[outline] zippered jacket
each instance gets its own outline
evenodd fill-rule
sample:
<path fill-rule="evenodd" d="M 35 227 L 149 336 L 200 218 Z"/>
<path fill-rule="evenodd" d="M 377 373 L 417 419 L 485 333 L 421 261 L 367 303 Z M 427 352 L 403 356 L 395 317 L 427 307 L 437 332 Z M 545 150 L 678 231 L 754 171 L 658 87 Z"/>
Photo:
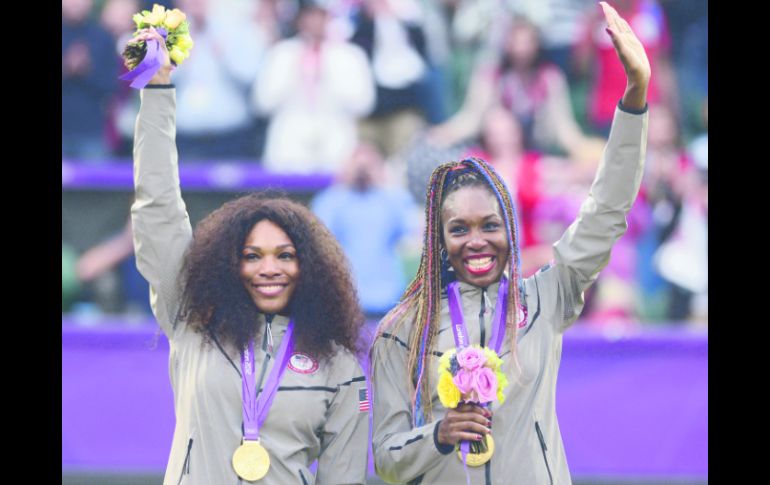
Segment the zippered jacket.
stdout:
<path fill-rule="evenodd" d="M 174 323 L 181 302 L 180 273 L 185 252 L 192 240 L 192 229 L 180 191 L 175 133 L 175 91 L 172 86 L 148 87 L 140 91 L 141 106 L 136 125 L 134 151 L 134 175 L 136 198 L 131 210 L 137 266 L 150 285 L 151 306 L 158 323 L 170 342 L 169 368 L 176 420 L 164 485 L 233 485 L 252 483 L 240 480 L 232 467 L 232 456 L 242 441 L 242 387 L 239 352 L 224 342 L 204 343 L 203 336 L 181 321 Z M 270 456 L 270 469 L 259 484 L 364 484 L 366 479 L 369 408 L 365 378 L 356 358 L 345 349 L 340 348 L 328 362 L 318 362 L 308 356 L 296 352 L 292 355 L 266 419 L 260 430 L 260 439 Z M 288 324 L 288 318 L 276 315 L 270 325 L 274 350 L 278 349 Z M 259 346 L 265 336 L 255 335 L 255 378 L 260 376 L 270 348 Z M 269 375 L 275 358 L 270 358 L 264 366 L 265 375 Z M 268 329 L 264 316 L 260 316 L 260 327 L 266 333 Z M 317 472 L 312 474 L 309 467 L 317 460 Z"/>
<path fill-rule="evenodd" d="M 496 445 L 493 457 L 485 466 L 469 469 L 472 484 L 504 484 L 515 485 L 570 484 L 571 480 L 556 414 L 555 393 L 564 331 L 577 319 L 584 305 L 583 293 L 609 261 L 611 249 L 627 228 L 626 217 L 640 188 L 647 137 L 647 108 L 639 113 L 626 112 L 619 105 L 603 157 L 588 196 L 582 205 L 578 216 L 554 247 L 555 261 L 523 281 L 528 317 L 525 325 L 518 329 L 517 344 L 519 372 L 511 358 L 510 339 L 505 337 L 500 353 L 509 382 L 503 404 L 493 403 L 491 433 Z M 411 390 L 407 373 L 408 346 L 412 325 L 401 325 L 394 335 L 385 328 L 372 347 L 373 426 L 373 452 L 377 474 L 388 483 L 465 484 L 466 478 L 462 463 L 454 450 L 437 443 L 437 428 L 446 412 L 434 387 L 431 397 L 434 421 L 417 428 L 412 427 Z M 488 345 L 497 297 L 498 282 L 483 289 L 461 281 L 459 285 L 464 318 L 471 344 Z M 437 384 L 439 356 L 455 346 L 446 296 L 442 298 L 440 325 L 427 370 Z"/>

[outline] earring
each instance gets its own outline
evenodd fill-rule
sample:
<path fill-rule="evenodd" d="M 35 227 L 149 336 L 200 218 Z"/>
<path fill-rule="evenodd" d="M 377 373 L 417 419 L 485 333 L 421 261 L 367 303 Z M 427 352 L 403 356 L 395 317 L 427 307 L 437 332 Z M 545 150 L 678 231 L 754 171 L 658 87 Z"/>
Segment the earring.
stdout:
<path fill-rule="evenodd" d="M 442 264 L 442 265 L 445 269 L 445 271 L 452 272 L 454 271 L 454 269 L 450 263 L 448 259 L 448 255 L 446 250 L 443 246 L 440 250 L 440 256 Z"/>

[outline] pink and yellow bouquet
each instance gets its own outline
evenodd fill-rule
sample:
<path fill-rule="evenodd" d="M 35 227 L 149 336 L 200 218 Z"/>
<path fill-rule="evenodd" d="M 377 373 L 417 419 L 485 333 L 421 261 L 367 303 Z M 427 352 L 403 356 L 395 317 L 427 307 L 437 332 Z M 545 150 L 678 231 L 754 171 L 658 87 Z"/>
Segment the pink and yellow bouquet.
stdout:
<path fill-rule="evenodd" d="M 509 384 L 505 374 L 501 371 L 502 361 L 495 351 L 489 348 L 474 345 L 466 347 L 458 352 L 454 349 L 450 349 L 441 356 L 439 363 L 438 397 L 445 408 L 456 408 L 461 402 L 474 403 L 484 406 L 496 400 L 503 404 L 504 400 L 503 389 Z M 471 443 L 471 452 L 476 453 L 486 451 L 486 440 L 479 443 Z"/>

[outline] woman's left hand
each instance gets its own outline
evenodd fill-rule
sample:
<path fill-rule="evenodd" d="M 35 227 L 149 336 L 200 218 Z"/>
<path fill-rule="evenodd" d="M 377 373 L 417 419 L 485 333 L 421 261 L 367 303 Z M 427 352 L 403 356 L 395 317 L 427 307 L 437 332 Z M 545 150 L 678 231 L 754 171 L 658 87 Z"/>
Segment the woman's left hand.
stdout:
<path fill-rule="evenodd" d="M 620 17 L 617 11 L 605 2 L 600 2 L 608 25 L 607 29 L 619 58 L 623 65 L 627 78 L 627 87 L 622 101 L 624 106 L 631 109 L 640 110 L 645 107 L 647 91 L 651 74 L 650 64 L 644 48 L 642 44 L 633 32 L 627 21 Z"/>

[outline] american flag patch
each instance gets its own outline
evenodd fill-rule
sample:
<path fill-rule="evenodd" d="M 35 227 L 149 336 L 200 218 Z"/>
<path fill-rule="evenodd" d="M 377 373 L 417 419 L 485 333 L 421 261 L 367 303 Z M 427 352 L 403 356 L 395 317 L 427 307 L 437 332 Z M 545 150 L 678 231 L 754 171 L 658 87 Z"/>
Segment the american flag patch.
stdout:
<path fill-rule="evenodd" d="M 358 390 L 359 408 L 359 412 L 368 412 L 371 408 L 367 388 L 362 388 Z"/>

